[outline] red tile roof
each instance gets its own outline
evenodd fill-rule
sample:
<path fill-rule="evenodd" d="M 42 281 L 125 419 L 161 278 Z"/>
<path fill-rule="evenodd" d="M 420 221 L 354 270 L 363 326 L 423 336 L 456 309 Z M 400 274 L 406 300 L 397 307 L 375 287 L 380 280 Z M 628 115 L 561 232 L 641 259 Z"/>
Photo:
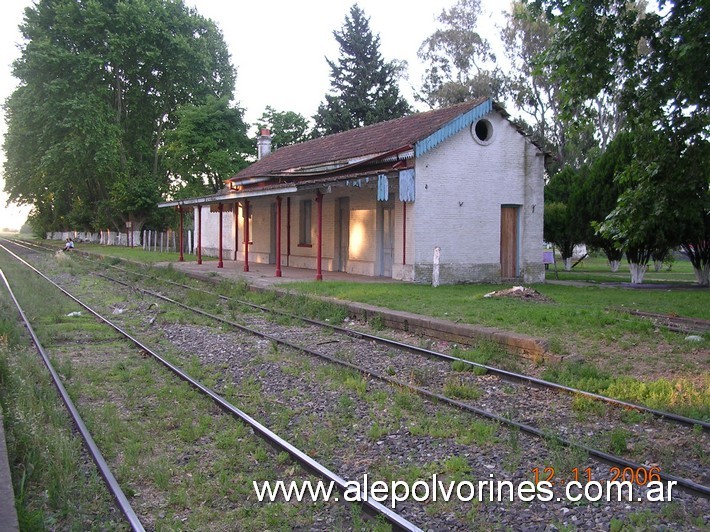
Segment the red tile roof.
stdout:
<path fill-rule="evenodd" d="M 432 134 L 459 116 L 464 114 L 488 99 L 484 97 L 457 105 L 432 111 L 414 114 L 400 118 L 363 127 L 276 149 L 268 155 L 232 177 L 242 179 L 249 177 L 267 176 L 288 170 L 368 156 L 373 156 L 411 146 Z"/>

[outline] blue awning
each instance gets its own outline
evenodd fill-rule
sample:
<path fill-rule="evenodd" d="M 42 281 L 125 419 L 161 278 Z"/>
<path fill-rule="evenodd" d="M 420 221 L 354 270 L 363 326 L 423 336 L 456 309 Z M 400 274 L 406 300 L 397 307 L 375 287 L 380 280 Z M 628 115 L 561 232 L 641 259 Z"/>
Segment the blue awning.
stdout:
<path fill-rule="evenodd" d="M 492 111 L 493 107 L 493 102 L 490 98 L 483 102 L 466 113 L 456 118 L 429 136 L 417 142 L 415 146 L 415 155 L 418 157 L 435 147 L 440 143 L 457 133 L 463 129 L 468 127 L 475 122 Z"/>

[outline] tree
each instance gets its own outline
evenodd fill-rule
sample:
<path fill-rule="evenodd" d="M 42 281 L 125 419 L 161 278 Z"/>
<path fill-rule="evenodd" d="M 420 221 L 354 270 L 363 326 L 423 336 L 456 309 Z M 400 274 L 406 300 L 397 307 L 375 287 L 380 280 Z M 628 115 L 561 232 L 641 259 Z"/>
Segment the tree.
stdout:
<path fill-rule="evenodd" d="M 571 261 L 575 245 L 582 241 L 580 227 L 574 218 L 574 212 L 572 206 L 572 199 L 580 185 L 580 174 L 571 167 L 567 166 L 551 178 L 545 189 L 544 238 L 547 242 L 555 244 L 560 251 L 567 272 L 571 269 Z"/>
<path fill-rule="evenodd" d="M 214 24 L 187 7 L 180 1 L 144 0 L 137 2 L 58 0 L 40 0 L 25 10 L 25 19 L 21 27 L 24 39 L 20 57 L 13 66 L 13 73 L 19 80 L 19 86 L 6 103 L 8 129 L 4 140 L 6 189 L 12 201 L 33 206 L 31 222 L 43 229 L 95 229 L 109 225 L 119 229 L 130 219 L 137 228 L 155 212 L 157 199 L 167 190 L 169 177 L 162 154 L 166 131 L 175 127 L 179 105 L 203 103 L 208 96 L 231 96 L 234 85 L 234 71 L 222 36 Z M 128 197 L 140 190 L 140 198 Z"/>
<path fill-rule="evenodd" d="M 410 112 L 410 106 L 399 93 L 397 81 L 403 66 L 394 61 L 387 62 L 383 60 L 379 51 L 380 41 L 379 35 L 373 35 L 369 26 L 369 19 L 356 4 L 352 6 L 341 30 L 332 32 L 340 48 L 340 59 L 336 62 L 326 59 L 331 71 L 331 94 L 326 94 L 325 102 L 321 103 L 314 118 L 315 126 L 313 134 L 319 136 L 340 132 L 404 116 Z"/>
<path fill-rule="evenodd" d="M 176 113 L 177 118 L 176 127 L 166 133 L 166 143 L 164 149 L 166 166 L 177 179 L 176 185 L 180 187 L 187 186 L 190 196 L 216 193 L 225 186 L 223 181 L 247 166 L 247 156 L 252 150 L 253 145 L 246 135 L 247 127 L 243 120 L 243 110 L 230 107 L 227 98 L 218 99 L 210 95 L 202 105 L 187 104 L 179 107 Z"/>
<path fill-rule="evenodd" d="M 497 96 L 500 90 L 501 82 L 499 74 L 494 67 L 495 57 L 488 42 L 477 31 L 478 19 L 481 13 L 480 0 L 459 0 L 449 11 L 443 10 L 438 19 L 444 28 L 438 29 L 422 43 L 418 52 L 419 58 L 428 65 L 424 75 L 422 88 L 418 98 L 433 108 L 459 103 L 482 96 Z"/>
<path fill-rule="evenodd" d="M 580 227 L 582 241 L 591 248 L 603 250 L 608 260 L 613 272 L 617 271 L 624 253 L 623 249 L 618 242 L 600 233 L 599 228 L 612 211 L 616 208 L 618 199 L 623 189 L 618 178 L 631 161 L 633 157 L 634 141 L 630 134 L 623 132 L 616 137 L 602 154 L 590 164 L 585 166 L 580 170 L 582 175 L 581 185 L 571 199 L 574 223 Z"/>
<path fill-rule="evenodd" d="M 272 134 L 272 141 L 274 148 L 282 147 L 293 144 L 303 142 L 309 139 L 308 131 L 309 127 L 308 120 L 300 114 L 292 111 L 277 111 L 268 105 L 256 125 L 258 130 L 265 128 L 269 129 Z"/>
<path fill-rule="evenodd" d="M 620 175 L 619 182 L 624 188 L 616 207 L 603 227 L 605 234 L 616 239 L 639 268 L 643 268 L 651 254 L 661 246 L 682 245 L 691 258 L 700 284 L 708 284 L 710 267 L 710 226 L 709 178 L 710 88 L 710 5 L 704 0 L 677 2 L 660 1 L 658 7 L 666 12 L 640 12 L 636 3 L 620 0 L 538 0 L 537 4 L 543 8 L 556 29 L 556 36 L 547 58 L 563 88 L 563 100 L 568 107 L 590 107 L 600 96 L 619 100 L 625 111 L 625 127 L 635 138 L 632 161 Z"/>
<path fill-rule="evenodd" d="M 593 123 L 589 116 L 578 113 L 565 113 L 562 106 L 560 82 L 553 77 L 553 69 L 541 60 L 554 39 L 554 27 L 544 15 L 522 0 L 512 2 L 505 27 L 501 29 L 501 37 L 510 66 L 505 70 L 502 92 L 514 102 L 516 108 L 523 112 L 533 123 L 527 127 L 532 138 L 554 155 L 548 169 L 552 174 L 567 165 L 579 168 L 593 157 L 597 143 L 594 133 Z"/>

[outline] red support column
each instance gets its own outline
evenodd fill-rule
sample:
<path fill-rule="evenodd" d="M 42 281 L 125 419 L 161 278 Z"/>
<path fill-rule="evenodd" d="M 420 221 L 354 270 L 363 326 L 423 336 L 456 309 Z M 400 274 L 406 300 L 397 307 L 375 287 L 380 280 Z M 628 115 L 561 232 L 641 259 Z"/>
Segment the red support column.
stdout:
<path fill-rule="evenodd" d="M 322 259 L 322 209 L 323 195 L 319 190 L 316 195 L 318 223 L 317 224 L 317 259 L 316 276 L 316 280 L 322 280 L 322 269 L 321 265 Z"/>
<path fill-rule="evenodd" d="M 276 201 L 276 270 L 275 277 L 282 277 L 281 262 L 281 206 L 282 198 L 279 196 L 277 196 Z"/>
<path fill-rule="evenodd" d="M 403 201 L 403 251 L 402 264 L 406 266 L 406 226 L 407 220 L 406 209 L 407 211 L 406 205 L 407 205 L 405 201 Z"/>
<path fill-rule="evenodd" d="M 197 264 L 200 265 L 202 264 L 201 243 L 201 216 L 202 206 L 198 204 L 197 209 L 198 218 L 197 227 Z"/>
<path fill-rule="evenodd" d="M 179 262 L 184 262 L 184 251 L 183 253 L 184 245 L 183 241 L 184 223 L 184 211 L 182 206 L 179 206 L 180 224 L 179 223 L 180 229 L 179 227 L 180 232 L 179 239 L 180 252 L 179 257 Z"/>
<path fill-rule="evenodd" d="M 249 272 L 249 263 L 248 259 L 249 245 L 249 201 L 245 199 L 243 213 L 244 221 L 244 272 Z"/>
<path fill-rule="evenodd" d="M 219 214 L 219 250 L 218 263 L 217 268 L 223 268 L 223 204 L 219 202 L 218 206 Z"/>

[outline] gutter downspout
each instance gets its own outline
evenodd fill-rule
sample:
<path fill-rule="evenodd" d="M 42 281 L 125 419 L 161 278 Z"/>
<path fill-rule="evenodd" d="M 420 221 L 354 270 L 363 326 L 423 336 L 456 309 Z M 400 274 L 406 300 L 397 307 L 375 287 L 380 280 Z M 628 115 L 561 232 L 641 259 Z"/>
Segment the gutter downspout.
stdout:
<path fill-rule="evenodd" d="M 407 209 L 406 205 L 407 205 L 406 201 L 403 201 L 403 234 L 402 238 L 403 242 L 403 249 L 402 262 L 403 266 L 406 265 L 406 239 L 407 217 Z"/>
<path fill-rule="evenodd" d="M 291 242 L 291 198 L 290 195 L 287 199 L 287 249 L 286 266 L 290 266 Z"/>

